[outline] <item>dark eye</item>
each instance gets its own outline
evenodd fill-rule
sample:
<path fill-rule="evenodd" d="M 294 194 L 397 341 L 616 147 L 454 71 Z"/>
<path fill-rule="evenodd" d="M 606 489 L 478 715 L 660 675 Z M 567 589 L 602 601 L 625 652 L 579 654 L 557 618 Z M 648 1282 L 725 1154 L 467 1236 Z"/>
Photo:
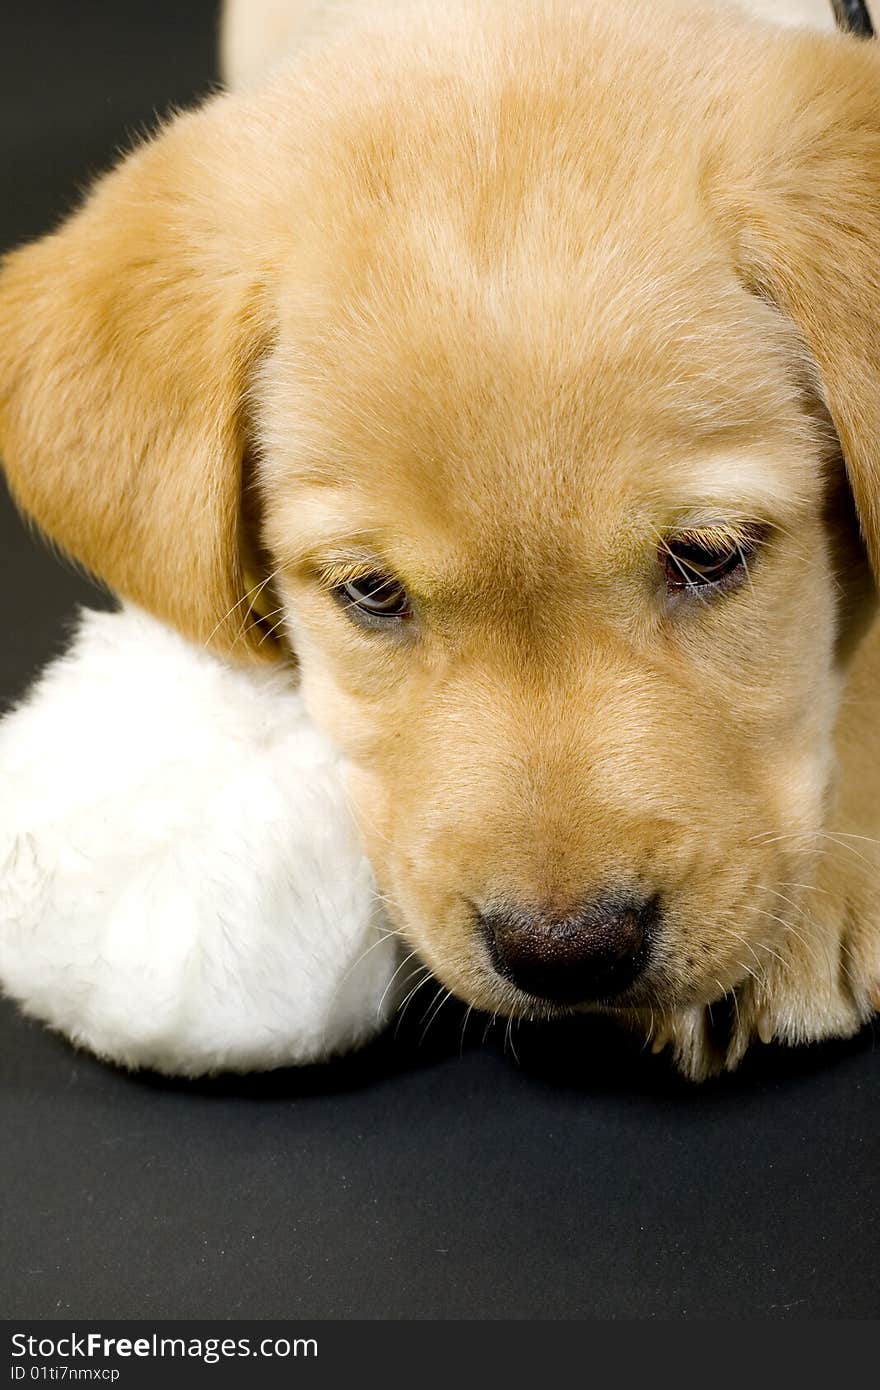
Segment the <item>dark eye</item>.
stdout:
<path fill-rule="evenodd" d="M 667 588 L 670 592 L 703 591 L 729 587 L 748 576 L 748 558 L 755 546 L 745 539 L 719 541 L 686 536 L 668 538 L 660 552 L 660 557 L 665 573 Z"/>
<path fill-rule="evenodd" d="M 411 615 L 410 601 L 406 590 L 399 580 L 386 574 L 377 572 L 365 575 L 341 585 L 336 591 L 342 601 L 366 616 L 378 619 L 401 619 Z"/>

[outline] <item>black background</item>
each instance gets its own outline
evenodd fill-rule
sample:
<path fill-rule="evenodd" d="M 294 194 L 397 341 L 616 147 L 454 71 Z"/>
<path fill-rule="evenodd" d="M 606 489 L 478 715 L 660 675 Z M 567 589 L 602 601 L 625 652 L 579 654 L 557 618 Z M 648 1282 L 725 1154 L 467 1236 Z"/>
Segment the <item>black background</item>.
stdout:
<path fill-rule="evenodd" d="M 603 1025 L 516 1032 L 516 1060 L 495 1031 L 446 1009 L 422 1038 L 428 989 L 397 1031 L 360 1056 L 325 1068 L 193 1085 L 129 1076 L 104 1067 L 0 1004 L 0 1312 L 8 1317 L 519 1318 L 877 1315 L 880 1065 L 871 1028 L 853 1042 L 800 1052 L 763 1048 L 737 1076 L 694 1090 Z M 155 0 L 119 3 L 9 3 L 0 14 L 0 245 L 7 248 L 46 229 L 75 201 L 79 190 L 161 112 L 207 91 L 215 80 L 215 5 Z M 76 604 L 108 600 L 31 538 L 4 497 L 0 505 L 0 702 L 20 695 L 33 671 L 61 646 Z"/>

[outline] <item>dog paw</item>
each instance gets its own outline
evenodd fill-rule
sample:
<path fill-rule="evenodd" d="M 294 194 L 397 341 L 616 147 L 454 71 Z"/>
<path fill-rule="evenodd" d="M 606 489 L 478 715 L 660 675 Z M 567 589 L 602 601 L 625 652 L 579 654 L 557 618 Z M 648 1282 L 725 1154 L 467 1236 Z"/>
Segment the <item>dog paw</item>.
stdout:
<path fill-rule="evenodd" d="M 654 1017 L 649 1026 L 647 1040 L 653 1054 L 667 1052 L 675 1069 L 688 1080 L 700 1082 L 731 1068 L 730 1049 L 734 1036 L 739 1037 L 742 1029 L 735 1015 L 732 1030 L 729 1024 L 731 999 L 725 999 L 714 1004 L 689 1006 Z"/>
<path fill-rule="evenodd" d="M 639 1020 L 653 1052 L 668 1051 L 676 1070 L 694 1082 L 737 1068 L 752 1045 L 776 1042 L 791 1046 L 853 1036 L 880 1007 L 880 931 L 873 914 L 845 905 L 843 909 L 805 918 L 781 943 L 758 948 L 755 967 L 735 992 L 711 1004 L 690 1006 Z"/>
<path fill-rule="evenodd" d="M 695 1005 L 662 1015 L 650 1028 L 648 1039 L 653 1053 L 658 1054 L 667 1050 L 676 1069 L 690 1081 L 703 1081 L 721 1071 L 724 1065 L 724 1054 L 719 1051 L 714 1038 L 713 1017 L 707 1007 Z"/>
<path fill-rule="evenodd" d="M 790 1046 L 855 1035 L 880 1006 L 880 931 L 872 918 L 845 903 L 839 912 L 827 911 L 800 920 L 797 936 L 790 935 L 768 953 L 764 968 L 750 977 L 737 993 L 743 1035 L 732 1038 L 726 1065 L 736 1066 L 752 1040 L 767 1042 L 774 1040 Z"/>

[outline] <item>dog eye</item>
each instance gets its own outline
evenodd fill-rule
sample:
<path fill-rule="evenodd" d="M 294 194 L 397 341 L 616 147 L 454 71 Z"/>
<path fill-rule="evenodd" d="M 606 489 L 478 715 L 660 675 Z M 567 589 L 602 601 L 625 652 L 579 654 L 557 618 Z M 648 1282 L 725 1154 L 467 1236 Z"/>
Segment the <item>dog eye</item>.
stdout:
<path fill-rule="evenodd" d="M 753 547 L 746 541 L 725 542 L 709 541 L 687 536 L 669 538 L 661 550 L 660 556 L 666 579 L 667 587 L 670 592 L 716 589 L 736 582 L 747 575 L 747 558 Z"/>
<path fill-rule="evenodd" d="M 378 619 L 400 619 L 410 616 L 411 610 L 409 598 L 406 590 L 399 580 L 391 576 L 377 572 L 368 574 L 340 585 L 335 592 L 342 601 L 367 616 Z"/>

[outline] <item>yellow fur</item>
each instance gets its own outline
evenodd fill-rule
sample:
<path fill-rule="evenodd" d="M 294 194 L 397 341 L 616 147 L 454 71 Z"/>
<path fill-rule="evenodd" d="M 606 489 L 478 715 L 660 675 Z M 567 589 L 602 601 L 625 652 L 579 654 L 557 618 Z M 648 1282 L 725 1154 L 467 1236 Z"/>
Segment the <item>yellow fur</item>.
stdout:
<path fill-rule="evenodd" d="M 746 20 L 671 3 L 614 7 L 532 0 L 500 6 L 472 1 L 354 18 L 251 94 L 222 97 L 177 122 L 108 177 L 59 233 L 10 257 L 0 279 L 0 443 L 13 491 L 46 531 L 114 586 L 200 639 L 249 657 L 270 650 L 246 600 L 245 568 L 259 563 L 286 615 L 312 714 L 347 753 L 363 836 L 398 923 L 450 990 L 485 1009 L 528 1013 L 538 1006 L 495 976 L 474 926 L 475 906 L 504 899 L 568 912 L 585 896 L 622 881 L 661 894 L 665 921 L 644 987 L 620 1003 L 623 1017 L 674 1045 L 679 1066 L 698 1077 L 719 1063 L 705 1026 L 705 1006 L 735 989 L 739 1019 L 725 1057 L 734 1066 L 754 1032 L 793 1041 L 854 1031 L 871 1012 L 880 975 L 876 848 L 879 777 L 874 728 L 877 652 L 871 585 L 849 515 L 836 432 L 868 551 L 879 570 L 880 55 L 834 36 L 778 33 Z M 672 533 L 730 534 L 764 528 L 750 583 L 718 600 L 671 605 L 662 593 L 658 551 Z M 358 630 L 327 589 L 360 566 L 397 574 L 414 597 L 418 619 L 396 635 Z M 241 525 L 242 472 L 256 487 Z"/>

